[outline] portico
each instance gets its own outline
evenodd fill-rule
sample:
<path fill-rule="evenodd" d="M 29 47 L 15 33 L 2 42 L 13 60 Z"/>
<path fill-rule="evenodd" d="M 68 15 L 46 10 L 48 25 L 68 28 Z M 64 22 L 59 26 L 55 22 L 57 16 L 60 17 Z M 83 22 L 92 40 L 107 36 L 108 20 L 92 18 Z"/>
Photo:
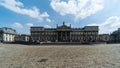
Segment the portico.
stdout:
<path fill-rule="evenodd" d="M 61 26 L 57 26 L 56 33 L 57 31 L 57 38 L 58 42 L 70 42 L 70 32 L 72 31 L 71 26 L 66 26 L 64 22 L 63 21 L 63 25 Z"/>

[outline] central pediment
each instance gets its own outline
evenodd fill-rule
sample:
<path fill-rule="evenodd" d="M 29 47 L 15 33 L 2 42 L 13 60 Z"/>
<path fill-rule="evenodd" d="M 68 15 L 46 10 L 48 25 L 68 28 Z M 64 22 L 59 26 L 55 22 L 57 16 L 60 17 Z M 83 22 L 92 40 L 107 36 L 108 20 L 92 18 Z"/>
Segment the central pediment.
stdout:
<path fill-rule="evenodd" d="M 58 26 L 57 27 L 57 31 L 71 31 L 71 25 L 69 26 L 65 25 L 64 21 L 63 24 L 64 25 Z"/>

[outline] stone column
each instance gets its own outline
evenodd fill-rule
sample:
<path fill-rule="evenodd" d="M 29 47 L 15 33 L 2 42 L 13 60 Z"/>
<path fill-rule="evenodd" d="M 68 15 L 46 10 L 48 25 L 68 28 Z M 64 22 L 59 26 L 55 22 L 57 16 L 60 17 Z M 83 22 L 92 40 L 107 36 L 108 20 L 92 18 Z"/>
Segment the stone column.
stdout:
<path fill-rule="evenodd" d="M 63 40 L 62 35 L 62 31 L 61 34 L 60 41 L 62 41 Z"/>
<path fill-rule="evenodd" d="M 67 38 L 67 31 L 65 34 L 66 38 L 65 36 L 66 43 L 68 39 Z"/>
<path fill-rule="evenodd" d="M 71 31 L 70 34 L 70 42 L 72 42 L 71 39 Z"/>
<path fill-rule="evenodd" d="M 57 33 L 57 43 L 58 41 L 58 31 Z"/>

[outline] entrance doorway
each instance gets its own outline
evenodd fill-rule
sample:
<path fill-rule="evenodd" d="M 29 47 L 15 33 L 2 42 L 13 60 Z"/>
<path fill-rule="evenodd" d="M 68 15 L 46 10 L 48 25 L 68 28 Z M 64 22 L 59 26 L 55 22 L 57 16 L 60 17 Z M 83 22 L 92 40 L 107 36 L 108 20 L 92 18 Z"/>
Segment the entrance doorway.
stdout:
<path fill-rule="evenodd" d="M 70 32 L 68 31 L 59 31 L 58 34 L 58 42 L 70 42 Z"/>

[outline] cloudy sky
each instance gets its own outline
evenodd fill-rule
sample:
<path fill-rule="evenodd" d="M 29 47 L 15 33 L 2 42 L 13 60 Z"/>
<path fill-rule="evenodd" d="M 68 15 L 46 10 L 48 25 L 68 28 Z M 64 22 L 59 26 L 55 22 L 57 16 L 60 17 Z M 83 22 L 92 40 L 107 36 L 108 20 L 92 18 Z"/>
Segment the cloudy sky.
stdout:
<path fill-rule="evenodd" d="M 88 25 L 98 25 L 100 30 L 99 33 L 110 33 L 118 28 L 120 28 L 120 0 L 0 0 L 0 27 L 10 27 L 16 29 L 18 33 L 25 33 L 29 34 L 29 30 L 31 26 L 43 26 L 49 28 L 55 28 L 56 26 L 56 24 L 61 25 L 64 20 L 66 25 L 67 25 L 71 24 L 73 28 L 74 27 L 81 28 Z"/>

